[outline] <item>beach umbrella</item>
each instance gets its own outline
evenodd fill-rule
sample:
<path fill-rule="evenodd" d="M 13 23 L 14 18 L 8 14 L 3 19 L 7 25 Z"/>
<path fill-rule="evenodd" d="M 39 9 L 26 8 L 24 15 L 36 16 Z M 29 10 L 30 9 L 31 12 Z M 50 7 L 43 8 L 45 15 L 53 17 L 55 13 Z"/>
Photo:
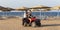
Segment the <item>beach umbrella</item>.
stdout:
<path fill-rule="evenodd" d="M 23 6 L 24 7 L 16 8 L 17 11 L 23 11 L 28 10 L 28 8 Z"/>
<path fill-rule="evenodd" d="M 15 9 L 8 7 L 4 7 L 0 6 L 0 10 L 3 11 L 8 11 L 15 10 Z"/>
<path fill-rule="evenodd" d="M 11 11 L 16 9 L 8 7 L 7 8 L 6 7 L 7 11 Z"/>
<path fill-rule="evenodd" d="M 41 5 L 37 5 L 39 6 L 34 6 L 29 9 L 38 9 L 37 10 L 38 12 L 40 9 L 40 12 L 45 11 L 50 11 L 50 8 L 52 8 L 47 6 Z M 41 17 L 41 12 L 40 15 Z M 34 10 L 32 10 L 34 11 L 36 10 Z M 45 16 L 45 13 L 44 14 Z"/>
<path fill-rule="evenodd" d="M 59 10 L 60 8 L 60 6 L 54 6 L 49 9 L 53 10 Z"/>
<path fill-rule="evenodd" d="M 41 5 L 37 5 L 39 6 L 35 6 L 28 8 L 30 9 L 34 9 L 32 11 L 50 11 L 51 9 L 49 8 L 52 8 L 47 6 Z M 44 10 L 42 10 L 42 9 L 43 9 Z"/>
<path fill-rule="evenodd" d="M 28 17 L 26 16 L 28 13 L 29 8 L 23 6 L 23 7 L 18 8 L 15 10 L 20 11 L 25 11 L 24 16 L 24 17 Z M 31 11 L 30 10 L 30 12 L 31 12 Z"/>
<path fill-rule="evenodd" d="M 59 17 L 59 14 L 60 6 L 55 6 L 50 9 L 52 10 L 57 10 L 58 12 L 57 17 Z"/>
<path fill-rule="evenodd" d="M 15 9 L 8 7 L 6 7 L 0 6 L 0 11 L 4 12 L 3 13 L 2 17 L 3 16 L 8 16 L 6 15 L 8 14 L 4 15 L 4 13 L 6 13 L 10 11 L 15 10 Z"/>
<path fill-rule="evenodd" d="M 4 9 L 5 7 L 0 6 L 0 10 Z"/>
<path fill-rule="evenodd" d="M 40 5 L 36 6 L 34 6 L 29 9 L 44 9 L 51 8 L 51 7 Z"/>

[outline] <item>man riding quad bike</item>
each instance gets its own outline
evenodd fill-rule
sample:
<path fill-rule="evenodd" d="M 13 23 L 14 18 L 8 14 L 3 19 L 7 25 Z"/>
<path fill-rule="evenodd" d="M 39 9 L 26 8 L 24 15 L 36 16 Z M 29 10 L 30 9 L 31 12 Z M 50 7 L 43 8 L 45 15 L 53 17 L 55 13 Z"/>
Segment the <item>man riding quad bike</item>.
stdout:
<path fill-rule="evenodd" d="M 32 26 L 32 22 L 35 22 L 35 26 L 39 26 L 37 27 L 41 26 L 41 24 L 40 19 L 36 19 L 38 18 L 32 16 L 31 13 L 32 12 L 27 12 L 26 15 L 26 17 L 22 19 L 22 25 L 25 26 Z"/>

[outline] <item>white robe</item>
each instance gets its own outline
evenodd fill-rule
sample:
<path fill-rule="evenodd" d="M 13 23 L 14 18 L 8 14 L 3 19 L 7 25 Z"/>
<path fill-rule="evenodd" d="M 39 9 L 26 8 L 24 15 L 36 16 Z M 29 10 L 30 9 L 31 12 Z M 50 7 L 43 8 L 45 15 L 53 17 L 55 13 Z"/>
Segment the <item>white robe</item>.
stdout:
<path fill-rule="evenodd" d="M 26 12 L 24 12 L 24 18 L 26 18 Z"/>

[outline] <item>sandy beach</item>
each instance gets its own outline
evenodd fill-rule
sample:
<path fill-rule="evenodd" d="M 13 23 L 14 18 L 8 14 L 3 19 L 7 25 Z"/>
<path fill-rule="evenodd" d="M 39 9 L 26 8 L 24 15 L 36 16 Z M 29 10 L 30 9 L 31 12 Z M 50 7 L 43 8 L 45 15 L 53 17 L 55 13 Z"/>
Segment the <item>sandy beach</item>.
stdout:
<path fill-rule="evenodd" d="M 41 20 L 42 26 L 43 27 L 32 27 L 34 26 L 30 27 L 24 27 L 22 26 L 22 22 L 21 18 L 8 18 L 6 19 L 0 20 L 0 30 L 60 30 L 60 20 Z"/>

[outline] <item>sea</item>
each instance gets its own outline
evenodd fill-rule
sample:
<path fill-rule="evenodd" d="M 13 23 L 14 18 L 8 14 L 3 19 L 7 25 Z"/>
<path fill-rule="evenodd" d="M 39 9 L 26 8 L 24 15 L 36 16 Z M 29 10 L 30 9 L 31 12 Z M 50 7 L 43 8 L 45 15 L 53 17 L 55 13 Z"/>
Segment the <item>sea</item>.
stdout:
<path fill-rule="evenodd" d="M 35 16 L 40 16 L 38 17 L 43 16 L 55 16 L 59 15 L 60 17 L 60 12 L 32 12 L 32 15 Z M 19 12 L 0 12 L 0 16 L 18 16 L 23 17 L 23 16 L 25 12 L 21 11 Z"/>

